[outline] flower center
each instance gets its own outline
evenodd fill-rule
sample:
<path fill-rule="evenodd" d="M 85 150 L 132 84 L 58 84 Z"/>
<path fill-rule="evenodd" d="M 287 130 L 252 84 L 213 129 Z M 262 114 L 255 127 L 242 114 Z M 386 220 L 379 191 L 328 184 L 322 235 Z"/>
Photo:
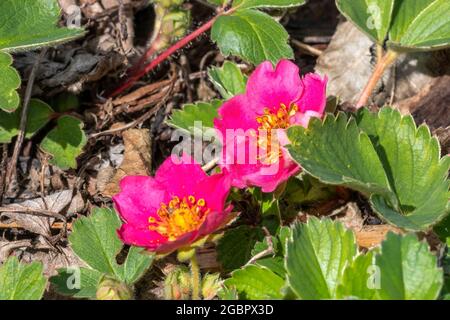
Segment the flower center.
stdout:
<path fill-rule="evenodd" d="M 159 219 L 158 220 L 153 217 L 148 218 L 149 224 L 149 229 L 157 232 L 163 236 L 167 237 L 171 241 L 175 240 L 180 236 L 188 232 L 198 229 L 205 219 L 210 210 L 206 206 L 205 199 L 197 199 L 193 196 L 184 197 L 181 199 L 175 195 L 168 205 L 162 202 L 157 212 Z"/>
<path fill-rule="evenodd" d="M 258 129 L 260 132 L 257 143 L 259 148 L 258 160 L 265 164 L 273 164 L 277 162 L 282 154 L 277 138 L 277 136 L 272 134 L 272 130 L 277 129 L 287 129 L 291 124 L 290 119 L 298 112 L 298 107 L 295 103 L 288 107 L 284 104 L 281 104 L 277 112 L 272 112 L 267 108 L 264 109 L 264 114 L 255 118 L 259 125 Z M 265 135 L 261 135 L 261 131 L 265 131 Z"/>
<path fill-rule="evenodd" d="M 267 130 L 269 131 L 273 129 L 287 129 L 290 125 L 290 118 L 294 116 L 298 110 L 298 106 L 295 104 L 293 104 L 289 107 L 281 103 L 279 110 L 276 112 L 272 112 L 267 108 L 264 109 L 264 114 L 261 116 L 257 116 L 256 120 L 260 126 L 259 127 L 260 130 Z"/>

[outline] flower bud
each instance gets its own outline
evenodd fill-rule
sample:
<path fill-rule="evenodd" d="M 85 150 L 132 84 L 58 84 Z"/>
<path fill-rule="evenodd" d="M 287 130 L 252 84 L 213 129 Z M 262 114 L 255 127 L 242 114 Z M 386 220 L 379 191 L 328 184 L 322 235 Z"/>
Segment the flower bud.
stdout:
<path fill-rule="evenodd" d="M 166 276 L 164 283 L 165 299 L 176 300 L 185 300 L 190 298 L 191 290 L 191 275 L 189 270 L 185 265 L 180 265 L 171 270 Z"/>
<path fill-rule="evenodd" d="M 124 283 L 118 280 L 114 279 L 110 277 L 105 277 L 101 280 L 97 289 L 96 296 L 97 300 L 129 300 L 133 298 L 133 293 L 131 289 Z"/>
<path fill-rule="evenodd" d="M 217 294 L 217 293 L 221 286 L 220 285 L 220 277 L 219 273 L 216 273 L 212 274 L 207 274 L 203 277 L 202 286 L 202 295 L 205 300 L 210 300 L 214 298 Z"/>

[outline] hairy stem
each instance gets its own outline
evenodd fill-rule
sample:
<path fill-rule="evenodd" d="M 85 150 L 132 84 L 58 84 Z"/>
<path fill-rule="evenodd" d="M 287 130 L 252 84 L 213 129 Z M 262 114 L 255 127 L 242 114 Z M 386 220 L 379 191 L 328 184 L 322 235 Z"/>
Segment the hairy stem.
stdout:
<path fill-rule="evenodd" d="M 143 68 L 134 74 L 122 85 L 113 92 L 110 96 L 116 96 L 125 90 L 131 87 L 135 82 L 148 73 L 154 69 L 161 63 L 171 56 L 174 53 L 185 46 L 190 42 L 194 40 L 202 34 L 210 29 L 219 16 L 231 13 L 232 10 L 228 10 L 227 12 L 220 11 L 217 15 L 194 31 L 183 38 L 170 47 L 159 55 L 152 61 Z"/>
<path fill-rule="evenodd" d="M 376 53 L 378 53 L 377 62 L 376 66 L 366 86 L 363 91 L 361 96 L 356 106 L 357 110 L 358 109 L 366 105 L 367 105 L 369 99 L 373 91 L 386 70 L 394 63 L 397 58 L 399 54 L 396 51 L 388 50 L 386 54 L 383 55 L 382 50 L 379 46 Z"/>
<path fill-rule="evenodd" d="M 200 270 L 196 256 L 195 252 L 190 259 L 191 274 L 192 284 L 192 300 L 200 300 L 200 295 L 201 279 Z"/>

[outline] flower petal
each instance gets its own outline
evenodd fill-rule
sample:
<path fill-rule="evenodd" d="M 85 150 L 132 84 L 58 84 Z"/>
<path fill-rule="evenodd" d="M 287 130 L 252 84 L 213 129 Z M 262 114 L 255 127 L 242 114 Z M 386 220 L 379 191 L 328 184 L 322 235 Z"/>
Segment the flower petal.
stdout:
<path fill-rule="evenodd" d="M 282 103 L 288 106 L 293 102 L 299 99 L 303 91 L 303 83 L 299 75 L 299 69 L 295 64 L 288 60 L 281 60 L 274 70 L 271 62 L 267 61 L 260 64 L 248 79 L 246 94 L 248 98 L 251 102 L 251 106 L 262 113 L 264 107 L 269 108 L 272 112 L 277 111 Z"/>
<path fill-rule="evenodd" d="M 198 182 L 197 186 L 193 191 L 193 195 L 197 198 L 201 198 L 205 199 L 206 204 L 208 208 L 212 211 L 221 212 L 224 208 L 225 202 L 229 193 L 231 186 L 231 177 L 225 169 L 223 173 L 215 174 L 204 179 Z"/>
<path fill-rule="evenodd" d="M 114 196 L 113 199 L 117 210 L 124 221 L 131 224 L 138 226 L 148 225 L 148 218 L 153 215 L 155 215 L 161 203 L 165 198 L 165 193 L 158 184 L 152 177 L 144 176 L 127 176 L 122 179 L 120 183 L 121 192 Z"/>
<path fill-rule="evenodd" d="M 153 251 L 160 253 L 169 253 L 181 247 L 187 246 L 192 243 L 197 239 L 198 232 L 196 229 L 195 231 L 189 232 L 182 235 L 175 240 L 173 241 L 168 241 L 164 243 L 163 243 L 157 247 L 155 247 Z"/>
<path fill-rule="evenodd" d="M 194 161 L 192 157 L 183 154 L 181 159 L 175 157 L 177 156 L 172 156 L 166 159 L 158 169 L 155 175 L 155 179 L 161 186 L 165 190 L 166 190 L 170 197 L 174 196 L 183 197 L 191 195 L 192 190 L 197 186 L 199 180 L 201 180 L 207 177 L 206 173 L 202 170 L 201 166 Z"/>
<path fill-rule="evenodd" d="M 148 228 L 139 228 L 125 222 L 118 231 L 118 235 L 121 240 L 125 243 L 131 245 L 145 247 L 152 251 L 156 248 L 163 244 L 167 242 L 167 238 L 161 236 L 158 232 L 149 230 Z"/>
<path fill-rule="evenodd" d="M 223 226 L 228 222 L 230 217 L 232 217 L 231 212 L 233 208 L 231 205 L 225 209 L 220 212 L 210 212 L 203 223 L 200 227 L 196 236 L 196 240 L 204 236 L 208 235 Z"/>
<path fill-rule="evenodd" d="M 304 89 L 303 93 L 296 103 L 297 103 L 300 112 L 304 113 L 307 111 L 314 111 L 320 114 L 323 114 L 326 104 L 326 86 L 328 80 L 326 76 L 322 79 L 318 74 L 309 73 L 311 74 L 306 74 L 304 78 L 302 79 L 303 83 Z"/>

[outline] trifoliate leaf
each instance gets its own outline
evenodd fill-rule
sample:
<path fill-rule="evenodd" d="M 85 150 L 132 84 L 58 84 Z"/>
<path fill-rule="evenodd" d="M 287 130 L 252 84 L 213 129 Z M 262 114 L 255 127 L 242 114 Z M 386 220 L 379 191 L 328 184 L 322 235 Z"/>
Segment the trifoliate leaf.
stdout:
<path fill-rule="evenodd" d="M 123 264 L 119 265 L 116 260 L 116 256 L 121 250 L 123 246 L 117 235 L 117 229 L 121 227 L 121 222 L 115 211 L 105 208 L 95 208 L 90 216 L 78 219 L 73 225 L 73 230 L 69 237 L 69 241 L 75 253 L 90 267 L 104 275 L 112 276 L 130 285 L 137 281 L 150 266 L 153 260 L 154 256 L 146 253 L 142 253 L 143 248 L 131 247 Z M 88 290 L 82 286 L 81 290 Z M 90 276 L 96 279 L 96 277 Z"/>
<path fill-rule="evenodd" d="M 69 240 L 75 253 L 92 268 L 103 273 L 110 275 L 121 276 L 122 272 L 119 267 L 116 261 L 116 256 L 122 248 L 122 244 L 115 231 L 120 228 L 121 223 L 116 213 L 110 209 L 102 208 L 95 208 L 92 212 L 90 216 L 81 218 L 75 221 L 72 232 L 69 236 Z"/>
<path fill-rule="evenodd" d="M 87 141 L 86 135 L 82 129 L 83 125 L 82 121 L 72 116 L 63 116 L 57 120 L 57 127 L 50 131 L 41 143 L 40 146 L 42 150 L 52 155 L 51 163 L 64 170 L 71 168 L 76 168 L 77 166 L 76 158 L 80 155 L 84 146 L 86 145 Z"/>
<path fill-rule="evenodd" d="M 284 284 L 284 280 L 273 272 L 268 269 L 267 268 L 253 265 L 249 265 L 242 269 L 239 269 L 233 272 L 231 277 L 225 280 L 224 283 L 227 287 L 236 289 L 241 299 L 257 300 L 268 299 L 281 299 L 282 295 L 281 290 Z"/>
<path fill-rule="evenodd" d="M 370 198 L 373 209 L 385 220 L 402 228 L 410 230 L 425 230 L 442 219 L 447 214 L 448 192 L 449 182 L 446 177 L 450 164 L 449 156 L 439 160 L 439 145 L 436 139 L 432 138 L 427 127 L 423 126 L 417 128 L 410 116 L 402 117 L 399 112 L 385 107 L 378 114 L 371 114 L 367 111 L 360 111 L 356 120 L 348 118 L 342 113 L 337 116 L 328 115 L 323 123 L 317 119 L 312 119 L 308 128 L 295 127 L 288 130 L 288 135 L 292 143 L 288 148 L 291 155 L 302 167 L 308 173 L 327 183 L 347 186 L 363 193 Z"/>
<path fill-rule="evenodd" d="M 437 266 L 437 258 L 429 251 L 428 244 L 424 241 L 419 241 L 415 234 L 409 234 L 405 236 L 401 236 L 393 233 L 389 233 L 386 240 L 381 244 L 381 252 L 376 257 L 376 264 L 380 270 L 379 276 L 381 287 L 378 293 L 381 299 L 398 300 L 429 300 L 436 299 L 440 292 L 443 282 L 443 270 Z"/>
<path fill-rule="evenodd" d="M 229 61 L 225 61 L 221 68 L 213 67 L 208 70 L 208 76 L 210 80 L 214 85 L 224 99 L 229 99 L 236 95 L 241 94 L 245 92 L 246 86 L 247 77 L 243 75 L 240 69 L 233 63 Z"/>
<path fill-rule="evenodd" d="M 168 125 L 177 129 L 180 129 L 187 133 L 191 134 L 192 136 L 205 134 L 207 131 L 211 131 L 214 126 L 213 121 L 218 115 L 218 108 L 222 105 L 222 100 L 214 100 L 210 103 L 200 102 L 193 104 L 185 104 L 182 109 L 173 111 L 171 118 L 167 122 Z"/>
<path fill-rule="evenodd" d="M 21 264 L 17 258 L 13 256 L 6 260 L 3 265 L 0 266 L 0 300 L 39 300 L 42 298 L 47 282 L 46 278 L 43 275 L 43 265 L 39 262 L 34 262 L 30 264 Z"/>
<path fill-rule="evenodd" d="M 19 74 L 16 69 L 11 66 L 13 60 L 11 56 L 7 53 L 0 51 L 0 74 L 2 75 L 0 78 L 0 109 L 10 112 L 14 111 L 19 105 L 20 100 L 18 95 L 17 90 L 20 87 L 21 81 Z M 1 43 L 1 37 L 0 40 Z"/>
<path fill-rule="evenodd" d="M 287 253 L 285 259 L 285 266 L 287 273 L 287 281 L 290 289 L 298 298 L 305 299 L 331 299 L 336 297 L 336 292 L 339 284 L 342 280 L 344 273 L 345 267 L 351 263 L 357 251 L 355 238 L 353 233 L 345 229 L 341 223 L 334 222 L 329 219 L 320 220 L 316 218 L 309 218 L 306 224 L 298 223 L 294 225 L 290 238 L 287 244 Z"/>
<path fill-rule="evenodd" d="M 50 121 L 51 116 L 54 112 L 50 106 L 44 102 L 36 99 L 31 99 L 29 103 L 25 138 L 30 138 Z M 12 113 L 0 111 L 0 143 L 10 143 L 12 138 L 16 136 L 19 132 L 20 120 L 22 109 L 18 108 Z"/>
<path fill-rule="evenodd" d="M 221 16 L 217 19 L 212 28 L 211 35 L 212 40 L 216 42 L 222 54 L 226 56 L 233 55 L 238 56 L 247 61 L 256 65 L 264 61 L 268 60 L 275 64 L 282 58 L 293 58 L 293 53 L 292 49 L 288 44 L 288 33 L 280 24 L 267 14 L 255 10 L 247 9 L 242 10 L 238 10 L 232 14 Z"/>
<path fill-rule="evenodd" d="M 0 3 L 0 21 L 3 21 L 0 25 L 0 51 L 11 51 L 28 50 L 45 46 L 51 46 L 62 43 L 83 35 L 84 30 L 80 28 L 61 28 L 57 26 L 60 16 L 60 8 L 57 0 L 2 0 Z"/>
<path fill-rule="evenodd" d="M 379 195 L 372 196 L 371 203 L 375 210 L 391 223 L 410 230 L 423 230 L 443 219 L 447 213 L 449 181 L 447 177 L 450 166 L 450 157 L 440 158 L 440 147 L 437 139 L 431 136 L 429 129 L 424 124 L 417 129 L 412 116 L 401 116 L 399 112 L 393 109 L 385 107 L 380 110 L 378 114 L 371 113 L 364 109 L 358 113 L 357 118 L 358 126 L 369 135 L 388 176 L 391 188 L 395 192 L 396 200 L 392 201 Z"/>

